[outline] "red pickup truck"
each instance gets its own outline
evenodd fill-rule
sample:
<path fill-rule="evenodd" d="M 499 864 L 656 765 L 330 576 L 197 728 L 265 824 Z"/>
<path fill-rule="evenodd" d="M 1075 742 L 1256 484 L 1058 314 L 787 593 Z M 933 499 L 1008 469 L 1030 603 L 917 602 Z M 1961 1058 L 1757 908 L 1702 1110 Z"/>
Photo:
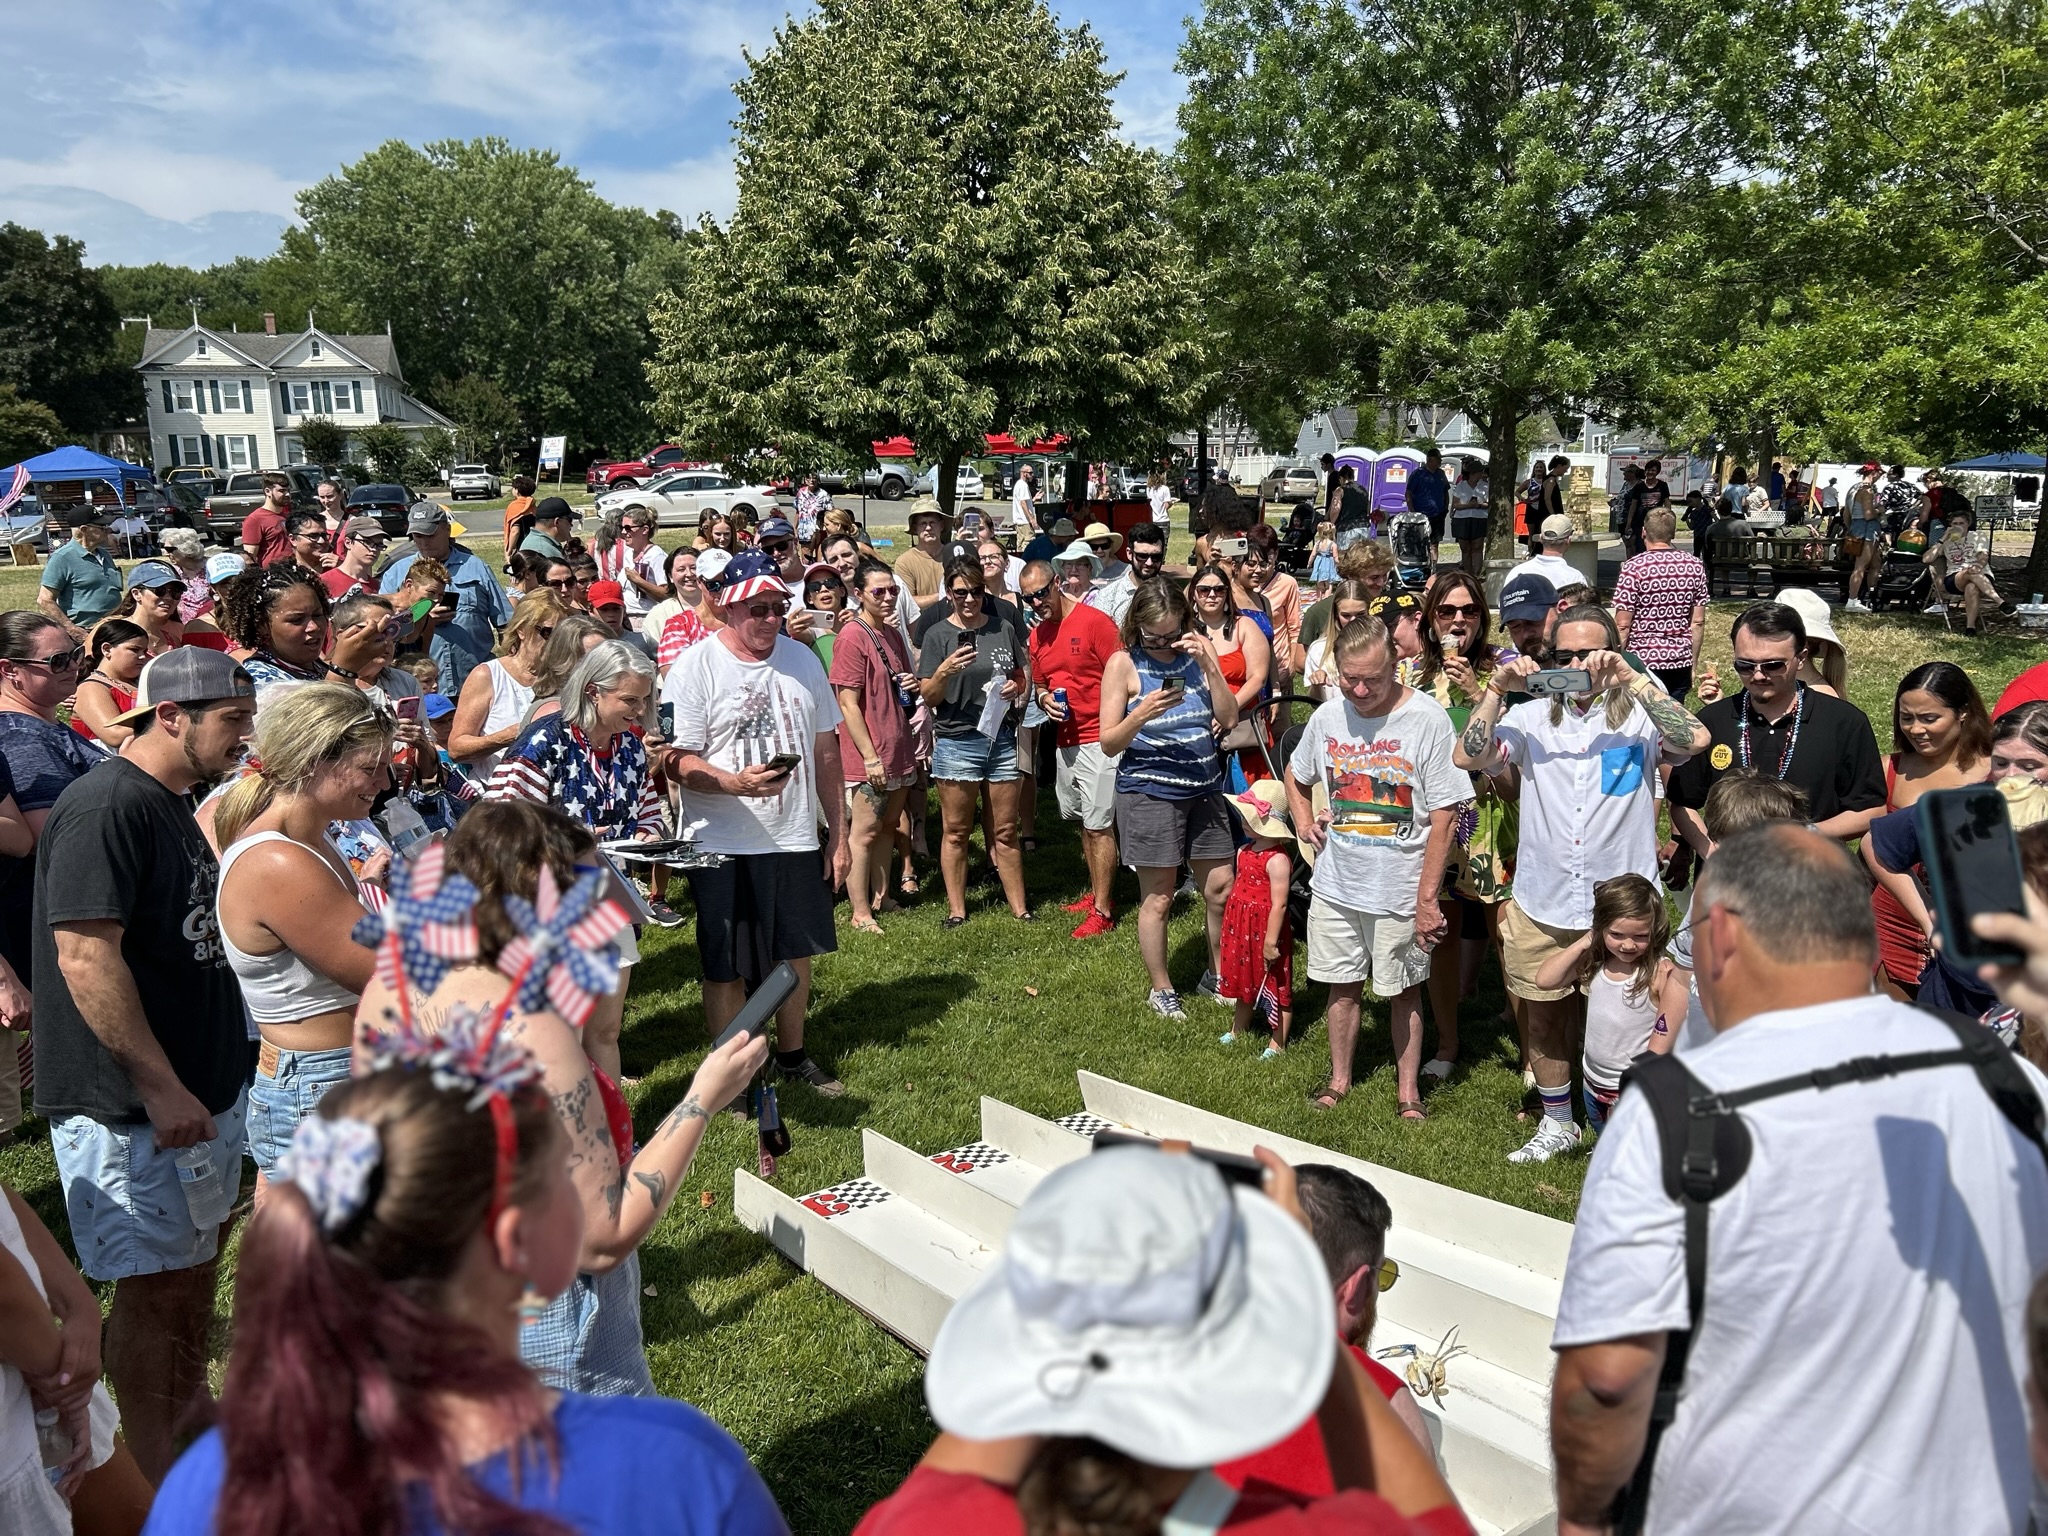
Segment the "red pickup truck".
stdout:
<path fill-rule="evenodd" d="M 586 488 L 593 495 L 609 490 L 636 489 L 658 475 L 695 466 L 681 449 L 671 444 L 661 444 L 636 461 L 594 462 L 586 469 Z"/>

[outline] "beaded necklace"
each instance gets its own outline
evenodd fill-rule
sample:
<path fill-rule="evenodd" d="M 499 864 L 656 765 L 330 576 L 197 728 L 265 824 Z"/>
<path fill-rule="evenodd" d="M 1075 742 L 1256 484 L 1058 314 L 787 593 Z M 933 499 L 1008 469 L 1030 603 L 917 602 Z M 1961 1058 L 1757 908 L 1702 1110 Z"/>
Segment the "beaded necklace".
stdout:
<path fill-rule="evenodd" d="M 1802 723 L 1806 685 L 1796 684 L 1795 704 L 1790 731 L 1780 755 L 1775 777 L 1782 781 L 1785 777 L 1797 743 Z M 1741 766 L 1748 769 L 1752 764 L 1750 736 L 1752 713 L 1750 698 L 1745 689 L 1738 721 L 1738 753 Z"/>

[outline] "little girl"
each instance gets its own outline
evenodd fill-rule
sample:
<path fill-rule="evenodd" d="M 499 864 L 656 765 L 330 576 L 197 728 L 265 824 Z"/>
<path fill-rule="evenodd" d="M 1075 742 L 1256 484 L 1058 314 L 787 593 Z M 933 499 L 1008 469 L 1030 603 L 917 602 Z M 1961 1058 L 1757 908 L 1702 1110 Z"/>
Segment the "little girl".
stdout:
<path fill-rule="evenodd" d="M 1334 524 L 1325 520 L 1317 525 L 1309 578 L 1315 589 L 1315 596 L 1319 600 L 1328 596 L 1329 589 L 1338 580 Z"/>
<path fill-rule="evenodd" d="M 1596 883 L 1591 927 L 1587 934 L 1539 968 L 1536 985 L 1547 990 L 1578 984 L 1587 992 L 1587 1004 L 1582 1064 L 1583 1096 L 1589 1128 L 1600 1132 L 1617 1099 L 1622 1075 L 1632 1060 L 1646 1050 L 1662 1054 L 1671 1050 L 1673 1025 L 1684 1020 L 1690 997 L 1685 977 L 1666 955 L 1671 923 L 1661 892 L 1642 875 L 1629 874 Z"/>
<path fill-rule="evenodd" d="M 1272 1060 L 1284 1051 L 1291 1023 L 1292 938 L 1287 910 L 1292 861 L 1287 849 L 1293 838 L 1280 797 L 1284 792 L 1276 780 L 1258 780 L 1229 801 L 1252 840 L 1238 851 L 1234 883 L 1224 912 L 1220 948 L 1220 995 L 1235 1000 L 1233 1026 L 1218 1038 L 1228 1046 L 1250 1027 L 1255 1015 L 1263 1015 L 1271 1027 L 1271 1040 L 1259 1059 Z"/>

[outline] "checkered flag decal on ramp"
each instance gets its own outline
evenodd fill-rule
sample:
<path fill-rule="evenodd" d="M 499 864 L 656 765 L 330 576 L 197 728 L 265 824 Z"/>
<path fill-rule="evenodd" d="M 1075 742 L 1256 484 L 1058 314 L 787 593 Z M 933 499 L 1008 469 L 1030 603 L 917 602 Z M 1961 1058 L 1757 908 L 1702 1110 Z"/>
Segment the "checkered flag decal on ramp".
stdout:
<path fill-rule="evenodd" d="M 980 1169 L 1010 1161 L 1010 1154 L 988 1143 L 979 1141 L 933 1155 L 930 1161 L 956 1174 L 969 1175 Z"/>
<path fill-rule="evenodd" d="M 892 1198 L 892 1192 L 868 1178 L 855 1178 L 802 1198 L 800 1203 L 806 1208 L 828 1219 L 878 1205 Z"/>
<path fill-rule="evenodd" d="M 1114 1123 L 1100 1117 L 1084 1111 L 1057 1118 L 1053 1123 L 1073 1133 L 1092 1140 L 1099 1131 L 1116 1129 Z"/>

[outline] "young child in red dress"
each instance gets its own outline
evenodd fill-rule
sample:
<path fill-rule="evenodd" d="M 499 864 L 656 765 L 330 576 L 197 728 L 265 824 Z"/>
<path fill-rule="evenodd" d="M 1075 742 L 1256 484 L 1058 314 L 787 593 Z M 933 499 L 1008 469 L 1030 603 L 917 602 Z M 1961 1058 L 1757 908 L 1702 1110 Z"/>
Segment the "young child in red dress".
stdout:
<path fill-rule="evenodd" d="M 1228 801 L 1252 840 L 1238 852 L 1233 886 L 1224 912 L 1220 949 L 1220 993 L 1235 1000 L 1233 1027 L 1218 1038 L 1225 1045 L 1233 1044 L 1257 1016 L 1266 1019 L 1272 1037 L 1260 1060 L 1277 1058 L 1286 1045 L 1291 1022 L 1293 938 L 1288 921 L 1287 900 L 1293 865 L 1290 850 L 1294 841 L 1281 797 L 1284 791 L 1276 780 L 1258 780 Z"/>

